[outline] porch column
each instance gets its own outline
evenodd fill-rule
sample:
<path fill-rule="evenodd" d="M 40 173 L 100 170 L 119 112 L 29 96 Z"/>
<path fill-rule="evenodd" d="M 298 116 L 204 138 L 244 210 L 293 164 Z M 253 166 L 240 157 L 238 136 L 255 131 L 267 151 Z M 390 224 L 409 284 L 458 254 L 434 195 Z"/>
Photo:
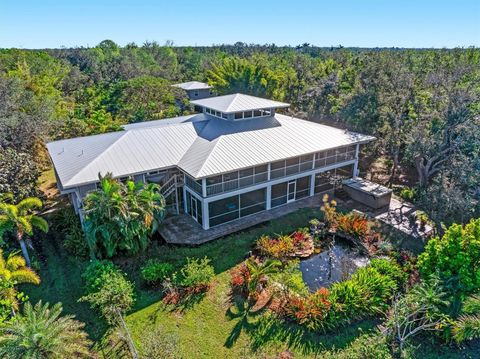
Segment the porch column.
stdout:
<path fill-rule="evenodd" d="M 209 210 L 208 203 L 205 199 L 201 201 L 202 205 L 202 226 L 205 230 L 209 229 Z"/>
<path fill-rule="evenodd" d="M 206 198 L 207 196 L 206 184 L 206 180 L 204 177 L 202 180 L 202 197 Z"/>
<path fill-rule="evenodd" d="M 354 178 L 358 176 L 358 168 L 359 150 L 359 144 L 356 145 L 355 156 L 355 161 L 353 171 L 353 176 Z"/>
<path fill-rule="evenodd" d="M 187 213 L 187 194 L 185 182 L 184 181 L 183 190 L 183 205 L 184 213 Z"/>
<path fill-rule="evenodd" d="M 271 169 L 271 163 L 268 163 L 267 170 L 267 180 L 270 181 L 271 177 L 270 173 Z"/>
<path fill-rule="evenodd" d="M 315 174 L 312 174 L 310 177 L 310 184 L 309 195 L 310 197 L 314 196 L 315 192 L 314 194 L 315 186 Z"/>
<path fill-rule="evenodd" d="M 266 189 L 266 210 L 270 210 L 271 208 L 271 185 L 268 185 Z"/>

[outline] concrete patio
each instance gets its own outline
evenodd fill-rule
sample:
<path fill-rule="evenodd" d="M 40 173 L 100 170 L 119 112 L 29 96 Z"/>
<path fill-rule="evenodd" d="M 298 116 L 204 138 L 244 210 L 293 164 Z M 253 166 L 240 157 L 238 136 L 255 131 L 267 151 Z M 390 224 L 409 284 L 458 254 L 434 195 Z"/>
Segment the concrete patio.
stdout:
<path fill-rule="evenodd" d="M 159 230 L 160 235 L 164 238 L 167 243 L 172 244 L 197 245 L 234 233 L 247 229 L 251 227 L 285 215 L 293 212 L 301 208 L 321 207 L 323 194 L 319 194 L 314 196 L 299 200 L 295 202 L 278 207 L 268 211 L 264 211 L 247 217 L 211 228 L 207 230 L 203 230 L 201 226 L 187 214 L 182 214 L 167 218 L 161 226 Z"/>

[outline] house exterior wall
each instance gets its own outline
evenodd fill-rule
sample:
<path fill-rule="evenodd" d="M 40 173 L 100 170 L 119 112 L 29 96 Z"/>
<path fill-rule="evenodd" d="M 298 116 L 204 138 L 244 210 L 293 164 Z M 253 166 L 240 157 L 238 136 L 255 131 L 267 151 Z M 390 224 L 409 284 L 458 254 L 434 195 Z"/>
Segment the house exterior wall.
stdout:
<path fill-rule="evenodd" d="M 266 210 L 321 193 L 332 192 L 336 184 L 341 182 L 334 178 L 349 178 L 354 176 L 358 163 L 358 158 L 341 162 L 318 168 L 313 168 L 309 171 L 297 173 L 279 178 L 271 178 L 271 169 L 269 165 L 268 181 L 212 196 L 206 196 L 206 181 L 202 181 L 202 192 L 189 188 L 187 181 L 184 190 L 201 203 L 196 206 L 202 208 L 201 220 L 194 218 L 205 229 L 245 217 Z M 190 206 L 186 205 L 185 212 L 191 214 Z M 223 207 L 224 212 L 220 212 Z M 290 191 L 294 193 L 289 195 Z"/>
<path fill-rule="evenodd" d="M 194 100 L 206 98 L 213 96 L 213 89 L 199 89 L 197 90 L 186 90 L 187 96 L 188 96 L 190 100 Z"/>

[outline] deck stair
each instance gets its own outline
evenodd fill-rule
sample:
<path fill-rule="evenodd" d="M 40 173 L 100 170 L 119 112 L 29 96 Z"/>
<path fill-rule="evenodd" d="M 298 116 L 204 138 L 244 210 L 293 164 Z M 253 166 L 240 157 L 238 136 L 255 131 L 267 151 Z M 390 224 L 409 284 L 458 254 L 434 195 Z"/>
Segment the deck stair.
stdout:
<path fill-rule="evenodd" d="M 166 199 L 173 194 L 175 195 L 175 203 L 174 205 L 175 209 L 175 213 L 178 214 L 180 213 L 179 202 L 177 190 L 178 187 L 183 185 L 183 179 L 182 175 L 174 174 L 169 177 L 163 183 L 160 188 L 160 192 L 163 196 Z"/>

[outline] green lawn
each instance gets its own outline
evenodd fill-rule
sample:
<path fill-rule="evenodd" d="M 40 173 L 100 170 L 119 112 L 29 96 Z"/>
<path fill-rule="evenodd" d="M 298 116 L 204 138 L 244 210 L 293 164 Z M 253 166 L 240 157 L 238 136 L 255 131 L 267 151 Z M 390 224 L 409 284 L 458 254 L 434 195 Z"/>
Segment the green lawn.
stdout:
<path fill-rule="evenodd" d="M 127 274 L 130 280 L 135 281 L 137 300 L 134 308 L 128 316 L 127 321 L 137 345 L 141 345 L 142 335 L 160 327 L 165 333 L 173 333 L 178 338 L 177 349 L 180 357 L 185 358 L 270 358 L 287 349 L 299 357 L 320 357 L 325 350 L 345 348 L 361 334 L 375 329 L 378 322 L 371 320 L 355 323 L 330 335 L 320 335 L 307 332 L 298 327 L 280 323 L 266 312 L 246 313 L 241 305 L 232 307 L 229 295 L 229 269 L 243 260 L 252 248 L 256 239 L 262 234 L 287 233 L 299 227 L 307 226 L 309 219 L 320 216 L 319 210 L 305 209 L 237 234 L 197 247 L 183 247 L 160 245 L 154 240 L 147 252 L 134 258 L 115 260 Z M 104 322 L 84 303 L 76 302 L 82 295 L 81 272 L 89 262 L 67 256 L 52 234 L 42 242 L 40 251 L 43 261 L 40 273 L 42 282 L 40 286 L 27 286 L 23 288 L 33 302 L 40 300 L 63 303 L 65 312 L 76 315 L 78 319 L 86 323 L 86 330 L 93 339 L 99 339 L 106 330 Z M 148 258 L 155 258 L 179 265 L 184 263 L 186 257 L 205 257 L 211 258 L 216 275 L 212 288 L 195 302 L 176 310 L 162 305 L 160 291 L 146 288 L 139 276 L 140 268 Z M 478 346 L 462 351 L 425 342 L 418 350 L 422 358 L 461 358 L 478 357 Z"/>

